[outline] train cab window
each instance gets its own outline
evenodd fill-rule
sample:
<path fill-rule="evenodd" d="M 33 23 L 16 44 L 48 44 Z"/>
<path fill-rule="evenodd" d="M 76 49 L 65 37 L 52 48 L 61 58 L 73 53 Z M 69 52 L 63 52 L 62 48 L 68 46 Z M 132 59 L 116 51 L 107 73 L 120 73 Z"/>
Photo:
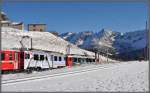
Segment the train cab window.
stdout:
<path fill-rule="evenodd" d="M 25 59 L 30 59 L 30 54 L 26 54 L 25 57 Z"/>
<path fill-rule="evenodd" d="M 9 56 L 9 60 L 12 60 L 12 53 L 10 53 Z"/>
<path fill-rule="evenodd" d="M 54 61 L 57 61 L 57 56 L 54 56 Z"/>
<path fill-rule="evenodd" d="M 40 55 L 40 60 L 44 60 L 44 55 Z"/>
<path fill-rule="evenodd" d="M 39 60 L 39 55 L 38 54 L 34 54 L 34 60 Z"/>
<path fill-rule="evenodd" d="M 63 58 L 59 57 L 59 61 L 63 60 L 61 59 Z"/>
<path fill-rule="evenodd" d="M 4 60 L 5 54 L 3 53 L 1 53 L 1 60 Z"/>

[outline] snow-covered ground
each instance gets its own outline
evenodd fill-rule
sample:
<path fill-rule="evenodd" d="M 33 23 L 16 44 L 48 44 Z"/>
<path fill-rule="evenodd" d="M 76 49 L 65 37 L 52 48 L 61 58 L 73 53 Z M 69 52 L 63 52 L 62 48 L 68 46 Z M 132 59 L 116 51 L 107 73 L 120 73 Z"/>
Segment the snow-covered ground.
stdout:
<path fill-rule="evenodd" d="M 38 91 L 45 92 L 57 92 L 61 91 L 66 92 L 64 91 L 72 92 L 72 91 L 76 92 L 99 91 L 103 92 L 107 91 L 110 92 L 114 91 L 116 92 L 121 91 L 138 92 L 142 92 L 149 91 L 148 86 L 149 86 L 148 81 L 149 81 L 148 76 L 148 72 L 149 68 L 148 66 L 148 62 L 142 61 L 143 62 L 133 61 L 131 62 L 125 62 L 115 63 L 114 65 L 106 64 L 101 65 L 103 66 L 107 66 L 107 68 L 101 68 L 97 70 L 90 71 L 81 73 L 71 74 L 59 76 L 52 77 L 41 79 L 27 81 L 9 84 L 2 84 L 2 91 L 29 92 L 33 91 L 34 92 L 40 92 Z M 93 66 L 89 66 L 88 68 L 94 68 L 98 65 L 91 65 Z M 75 69 L 73 68 L 68 68 L 71 69 Z M 77 68 L 80 69 L 80 67 Z"/>
<path fill-rule="evenodd" d="M 29 74 L 21 72 L 23 73 L 15 73 L 3 74 L 2 76 L 2 80 L 1 78 L 2 82 L 5 81 L 19 79 L 33 77 L 38 77 L 47 75 L 51 75 L 70 72 L 76 71 L 80 71 L 89 69 L 94 68 L 108 66 L 109 67 L 111 65 L 116 65 L 120 63 L 116 61 L 117 62 L 112 62 L 116 64 L 101 63 L 92 63 L 82 64 L 78 66 L 66 67 L 65 67 L 58 69 L 47 70 L 38 72 L 39 71 L 32 71 L 32 75 L 31 73 Z"/>

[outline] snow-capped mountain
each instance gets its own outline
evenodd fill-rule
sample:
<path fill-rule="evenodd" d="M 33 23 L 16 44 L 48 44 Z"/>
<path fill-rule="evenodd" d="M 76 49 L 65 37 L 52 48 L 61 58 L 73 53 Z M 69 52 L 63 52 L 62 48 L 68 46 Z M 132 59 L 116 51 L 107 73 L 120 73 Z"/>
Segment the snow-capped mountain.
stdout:
<path fill-rule="evenodd" d="M 60 34 L 60 38 L 61 37 L 66 40 L 82 48 L 90 50 L 96 49 L 95 48 L 100 50 L 103 51 L 107 49 L 110 49 L 108 50 L 117 52 L 121 53 L 124 52 L 137 50 L 140 49 L 145 48 L 146 44 L 146 30 L 142 30 L 129 32 L 123 33 L 113 31 L 106 29 L 102 29 L 101 31 L 97 32 L 87 31 L 76 33 L 71 33 L 71 32 Z"/>
<path fill-rule="evenodd" d="M 119 51 L 121 52 L 128 51 L 132 51 L 141 49 L 146 47 L 146 43 L 147 37 L 146 30 L 138 30 L 140 31 L 127 32 L 122 35 L 121 35 L 117 37 L 116 38 L 114 43 L 114 47 Z"/>

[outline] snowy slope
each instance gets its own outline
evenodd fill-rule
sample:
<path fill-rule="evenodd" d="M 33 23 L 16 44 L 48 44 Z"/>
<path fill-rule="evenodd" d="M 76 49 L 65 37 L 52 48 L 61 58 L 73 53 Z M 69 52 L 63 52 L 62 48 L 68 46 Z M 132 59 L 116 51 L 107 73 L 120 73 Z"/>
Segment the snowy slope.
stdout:
<path fill-rule="evenodd" d="M 31 46 L 35 49 L 40 49 L 44 50 L 57 52 L 66 54 L 66 48 L 68 44 L 71 44 L 71 51 L 70 49 L 71 54 L 74 54 L 85 55 L 85 53 L 91 56 L 95 55 L 93 54 L 95 53 L 91 52 L 81 49 L 70 43 L 59 37 L 57 37 L 54 35 L 48 32 L 32 32 L 24 31 L 16 29 L 10 28 L 2 27 L 2 33 L 1 31 L 2 36 L 1 39 L 2 49 L 6 49 L 21 48 L 21 45 L 19 41 L 21 40 L 22 36 L 28 36 L 32 38 L 32 40 L 33 46 Z M 24 40 L 23 38 L 23 45 L 26 47 L 24 48 L 29 48 L 31 47 L 30 40 L 29 38 L 25 38 Z"/>

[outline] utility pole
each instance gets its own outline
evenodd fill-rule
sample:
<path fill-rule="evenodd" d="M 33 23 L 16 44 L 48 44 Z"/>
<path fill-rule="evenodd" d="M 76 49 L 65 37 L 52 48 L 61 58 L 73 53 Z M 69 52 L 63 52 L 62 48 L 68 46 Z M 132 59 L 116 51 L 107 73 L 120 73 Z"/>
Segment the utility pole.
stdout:
<path fill-rule="evenodd" d="M 69 56 L 70 52 L 71 45 L 69 44 L 68 43 L 66 51 Z"/>
<path fill-rule="evenodd" d="M 100 58 L 100 55 L 98 51 L 98 63 L 100 63 L 100 59 L 99 61 Z"/>
<path fill-rule="evenodd" d="M 31 44 L 31 51 L 32 49 L 32 38 L 30 36 L 30 38 L 31 42 L 30 40 Z"/>
<path fill-rule="evenodd" d="M 95 61 L 97 64 L 97 52 L 95 50 Z"/>
<path fill-rule="evenodd" d="M 108 49 L 106 50 L 107 52 L 107 63 L 108 61 Z"/>
<path fill-rule="evenodd" d="M 148 43 L 149 39 L 149 35 L 148 24 L 146 20 L 146 60 L 150 59 L 149 58 L 149 41 Z"/>

